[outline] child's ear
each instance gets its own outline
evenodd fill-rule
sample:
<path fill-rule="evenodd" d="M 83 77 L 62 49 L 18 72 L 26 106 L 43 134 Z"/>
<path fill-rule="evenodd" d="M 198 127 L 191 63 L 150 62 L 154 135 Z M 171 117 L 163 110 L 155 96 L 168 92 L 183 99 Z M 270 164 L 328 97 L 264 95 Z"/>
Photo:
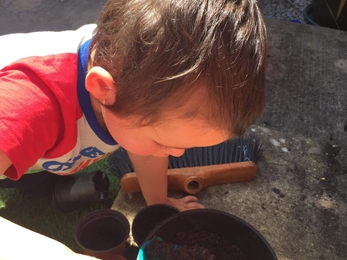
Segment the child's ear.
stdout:
<path fill-rule="evenodd" d="M 97 67 L 92 67 L 88 72 L 87 74 L 85 83 L 87 91 L 93 96 L 105 105 L 111 105 L 115 103 L 116 99 L 116 86 L 112 77 L 109 72 L 104 69 L 100 67 L 96 66 Z"/>

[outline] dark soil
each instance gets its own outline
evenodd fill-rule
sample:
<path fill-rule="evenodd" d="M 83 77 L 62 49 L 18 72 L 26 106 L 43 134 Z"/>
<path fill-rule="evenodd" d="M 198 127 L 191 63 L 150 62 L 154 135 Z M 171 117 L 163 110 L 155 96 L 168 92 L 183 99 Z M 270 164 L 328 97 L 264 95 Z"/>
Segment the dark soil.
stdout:
<path fill-rule="evenodd" d="M 193 233 L 181 232 L 177 233 L 173 241 L 171 242 L 160 241 L 160 239 L 153 239 L 153 242 L 146 246 L 145 251 L 148 260 L 220 260 L 248 260 L 248 259 L 237 246 L 230 243 L 230 242 L 216 234 L 206 231 L 201 231 Z"/>

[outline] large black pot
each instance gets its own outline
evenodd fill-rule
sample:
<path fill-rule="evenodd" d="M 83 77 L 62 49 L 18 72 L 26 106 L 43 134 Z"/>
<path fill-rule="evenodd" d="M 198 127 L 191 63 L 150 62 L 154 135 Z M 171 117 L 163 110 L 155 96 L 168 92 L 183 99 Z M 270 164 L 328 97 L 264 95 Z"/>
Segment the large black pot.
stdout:
<path fill-rule="evenodd" d="M 164 241 L 168 242 L 172 241 L 177 232 L 198 231 L 203 230 L 218 234 L 219 236 L 228 240 L 231 244 L 235 245 L 246 255 L 249 260 L 277 260 L 278 258 L 268 242 L 266 240 L 255 228 L 243 220 L 235 216 L 222 211 L 207 209 L 197 209 L 178 213 L 167 219 L 155 228 L 152 231 L 147 237 L 139 252 L 137 260 L 146 260 L 146 256 L 144 254 L 144 247 L 153 239 L 160 236 Z"/>

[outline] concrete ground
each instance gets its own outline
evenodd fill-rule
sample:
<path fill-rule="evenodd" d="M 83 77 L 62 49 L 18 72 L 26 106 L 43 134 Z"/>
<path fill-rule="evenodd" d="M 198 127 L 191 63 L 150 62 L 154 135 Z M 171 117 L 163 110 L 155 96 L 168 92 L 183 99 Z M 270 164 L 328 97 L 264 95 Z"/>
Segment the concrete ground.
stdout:
<path fill-rule="evenodd" d="M 261 232 L 272 246 L 280 260 L 338 260 L 347 259 L 347 79 L 347 32 L 275 20 L 266 20 L 269 38 L 266 112 L 262 120 L 250 128 L 263 144 L 263 156 L 258 163 L 259 171 L 257 177 L 251 182 L 210 187 L 200 192 L 197 196 L 206 207 L 222 210 L 243 218 Z M 0 34 L 41 30 L 52 30 L 75 29 L 83 24 L 95 21 L 104 1 L 83 0 L 85 1 L 71 0 L 1 0 L 0 5 Z M 131 198 L 121 191 L 112 207 L 122 212 L 132 221 L 135 214 L 145 205 L 141 194 L 136 194 Z M 173 196 L 183 196 L 176 192 Z"/>

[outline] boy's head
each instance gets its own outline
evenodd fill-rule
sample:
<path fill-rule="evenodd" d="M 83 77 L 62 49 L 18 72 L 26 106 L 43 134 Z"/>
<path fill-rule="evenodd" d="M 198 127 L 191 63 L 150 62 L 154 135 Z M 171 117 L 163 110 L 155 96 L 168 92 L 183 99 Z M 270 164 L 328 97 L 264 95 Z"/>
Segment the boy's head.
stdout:
<path fill-rule="evenodd" d="M 146 125 L 168 120 L 167 115 L 174 114 L 183 119 L 190 118 L 201 119 L 211 128 L 223 130 L 231 135 L 241 135 L 248 126 L 262 115 L 264 108 L 265 92 L 264 88 L 265 80 L 266 34 L 262 16 L 255 0 L 109 0 L 100 15 L 91 46 L 93 53 L 92 66 L 100 66 L 110 73 L 116 86 L 116 102 L 106 107 L 119 116 L 127 118 L 136 118 L 139 125 Z"/>

